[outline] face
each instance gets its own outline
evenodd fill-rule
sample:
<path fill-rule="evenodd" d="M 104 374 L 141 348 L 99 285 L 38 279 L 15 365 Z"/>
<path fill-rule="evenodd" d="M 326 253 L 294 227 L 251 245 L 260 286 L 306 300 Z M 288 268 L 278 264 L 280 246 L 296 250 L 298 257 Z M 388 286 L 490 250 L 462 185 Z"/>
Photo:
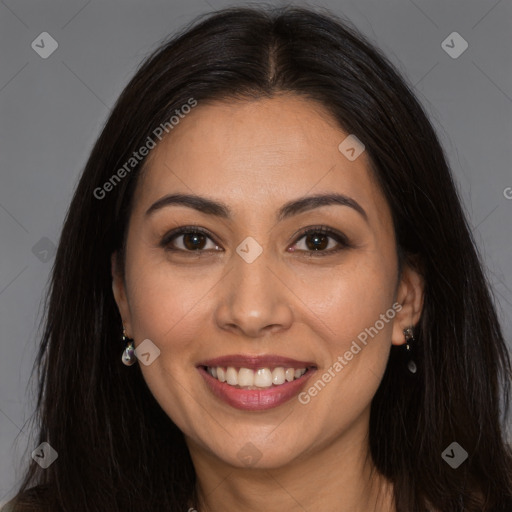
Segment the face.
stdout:
<path fill-rule="evenodd" d="M 407 266 L 399 281 L 395 239 L 389 206 L 373 177 L 365 150 L 355 160 L 350 150 L 343 152 L 337 147 L 348 136 L 319 104 L 296 96 L 284 95 L 268 99 L 200 104 L 151 152 L 135 194 L 128 232 L 124 277 L 113 261 L 114 293 L 127 333 L 138 346 L 145 341 L 146 364 L 139 363 L 148 386 L 160 406 L 185 434 L 190 450 L 234 466 L 280 467 L 323 449 L 344 436 L 364 436 L 371 402 L 385 370 L 391 345 L 404 343 L 403 329 L 417 322 L 421 305 L 420 278 Z M 169 196 L 178 194 L 195 196 L 219 204 L 177 201 Z M 313 196 L 337 195 L 337 200 L 306 201 Z"/>

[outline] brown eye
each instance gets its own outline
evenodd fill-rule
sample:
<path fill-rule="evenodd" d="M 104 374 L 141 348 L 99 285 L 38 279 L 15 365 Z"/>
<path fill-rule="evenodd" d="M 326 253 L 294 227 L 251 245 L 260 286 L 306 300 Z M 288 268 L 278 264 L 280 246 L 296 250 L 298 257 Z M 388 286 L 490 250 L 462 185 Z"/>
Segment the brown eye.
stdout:
<path fill-rule="evenodd" d="M 165 235 L 160 243 L 160 246 L 169 251 L 194 252 L 205 252 L 206 250 L 219 249 L 218 245 L 214 242 L 206 231 L 201 228 L 194 227 L 186 228 L 180 228 Z M 209 240 L 211 243 L 210 247 L 207 247 Z"/>
<path fill-rule="evenodd" d="M 183 244 L 186 248 L 190 250 L 203 249 L 206 241 L 206 236 L 200 233 L 187 233 L 182 235 L 183 237 Z"/>
<path fill-rule="evenodd" d="M 329 244 L 329 236 L 322 234 L 315 233 L 313 234 L 309 234 L 305 237 L 306 241 L 306 246 L 311 250 L 322 250 L 326 248 Z"/>
<path fill-rule="evenodd" d="M 316 256 L 322 256 L 331 254 L 339 251 L 345 248 L 351 247 L 347 239 L 344 235 L 324 226 L 320 226 L 322 227 L 310 228 L 304 231 L 299 239 L 294 246 L 293 252 L 297 250 L 312 253 Z M 300 240 L 304 240 L 304 248 L 298 247 Z"/>

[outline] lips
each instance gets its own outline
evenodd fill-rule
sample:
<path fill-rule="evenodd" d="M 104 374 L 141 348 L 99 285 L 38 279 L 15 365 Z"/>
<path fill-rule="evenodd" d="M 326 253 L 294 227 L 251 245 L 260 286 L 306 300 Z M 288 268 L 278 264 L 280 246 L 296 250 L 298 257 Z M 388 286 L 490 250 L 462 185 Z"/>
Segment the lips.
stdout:
<path fill-rule="evenodd" d="M 297 395 L 304 386 L 306 382 L 316 370 L 316 366 L 310 361 L 302 361 L 280 356 L 254 356 L 230 355 L 203 361 L 197 367 L 209 390 L 218 398 L 235 408 L 252 411 L 269 409 L 279 406 Z"/>
<path fill-rule="evenodd" d="M 315 366 L 314 362 L 308 361 L 301 361 L 294 359 L 275 355 L 259 356 L 229 355 L 207 360 L 199 363 L 198 366 L 215 367 L 241 367 L 256 370 L 261 368 L 288 367 L 296 369 L 311 367 Z"/>

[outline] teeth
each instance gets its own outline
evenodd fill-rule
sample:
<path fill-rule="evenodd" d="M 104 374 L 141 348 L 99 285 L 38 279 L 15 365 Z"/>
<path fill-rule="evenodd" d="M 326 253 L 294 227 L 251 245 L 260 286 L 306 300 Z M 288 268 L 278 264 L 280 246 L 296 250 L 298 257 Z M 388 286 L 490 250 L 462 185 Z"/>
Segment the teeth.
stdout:
<path fill-rule="evenodd" d="M 280 367 L 276 368 L 272 371 L 272 383 L 275 385 L 279 385 L 284 383 L 285 381 L 285 373 L 284 368 Z"/>
<path fill-rule="evenodd" d="M 268 388 L 274 385 L 276 386 L 299 378 L 306 373 L 306 368 L 299 369 L 279 367 L 273 369 L 267 368 L 260 368 L 255 371 L 251 369 L 230 367 L 225 368 L 221 367 L 207 367 L 208 373 L 221 382 L 225 382 L 234 387 L 254 389 L 261 388 Z"/>
<path fill-rule="evenodd" d="M 254 372 L 250 369 L 244 368 L 240 368 L 239 372 L 238 373 L 238 385 L 243 387 L 246 386 L 253 386 L 254 384 L 255 377 Z"/>
<path fill-rule="evenodd" d="M 238 383 L 238 372 L 232 367 L 228 367 L 226 373 L 226 382 L 231 385 L 236 386 Z"/>
<path fill-rule="evenodd" d="M 267 368 L 259 369 L 255 372 L 254 380 L 254 384 L 255 386 L 264 388 L 272 386 L 272 375 L 271 371 Z"/>

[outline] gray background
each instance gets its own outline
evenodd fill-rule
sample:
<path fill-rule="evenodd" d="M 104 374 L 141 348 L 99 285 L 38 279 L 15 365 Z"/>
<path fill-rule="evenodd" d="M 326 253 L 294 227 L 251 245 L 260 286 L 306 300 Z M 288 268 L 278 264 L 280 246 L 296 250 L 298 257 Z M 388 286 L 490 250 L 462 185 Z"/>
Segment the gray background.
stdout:
<path fill-rule="evenodd" d="M 0 1 L 0 177 L 0 505 L 13 495 L 15 483 L 35 446 L 28 424 L 34 403 L 34 382 L 28 382 L 36 351 L 41 302 L 53 261 L 53 252 L 71 196 L 89 152 L 114 102 L 142 59 L 155 48 L 160 40 L 201 13 L 233 4 L 219 0 L 127 1 L 71 0 L 47 1 L 4 0 Z M 512 5 L 510 0 L 493 1 L 359 0 L 353 2 L 334 0 L 308 4 L 329 8 L 349 19 L 387 54 L 409 81 L 432 118 L 447 153 L 492 284 L 509 344 L 512 338 L 512 200 L 505 197 L 507 189 L 512 197 L 511 147 L 512 121 L 511 39 Z M 470 44 L 467 50 L 454 60 L 440 45 L 455 30 Z M 30 45 L 43 32 L 49 32 L 60 46 L 45 60 Z"/>

